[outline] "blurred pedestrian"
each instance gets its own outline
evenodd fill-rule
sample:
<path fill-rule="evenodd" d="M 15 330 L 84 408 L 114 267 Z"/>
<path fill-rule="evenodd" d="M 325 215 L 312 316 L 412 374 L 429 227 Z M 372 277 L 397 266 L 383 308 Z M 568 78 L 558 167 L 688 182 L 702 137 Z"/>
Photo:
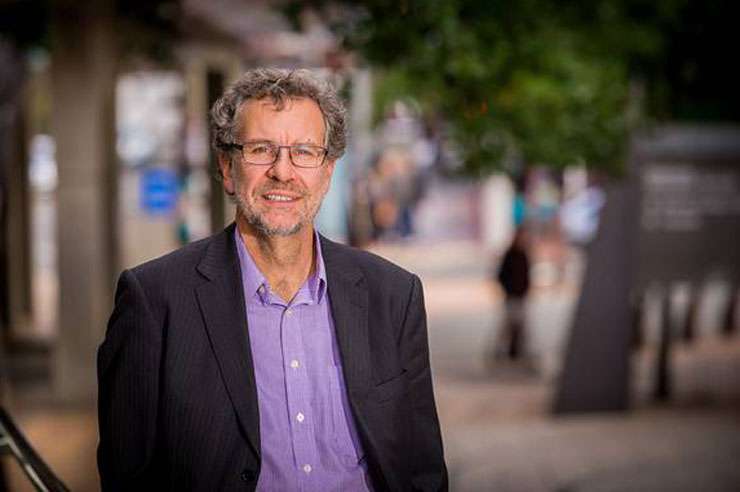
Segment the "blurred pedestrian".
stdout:
<path fill-rule="evenodd" d="M 400 220 L 402 207 L 399 180 L 400 161 L 404 158 L 398 149 L 392 148 L 383 151 L 372 167 L 369 177 L 369 187 L 373 228 L 373 238 L 377 240 L 391 240 L 398 237 L 397 227 Z"/>
<path fill-rule="evenodd" d="M 518 227 L 513 239 L 502 260 L 497 273 L 497 279 L 505 294 L 505 317 L 503 325 L 492 350 L 495 358 L 507 357 L 513 360 L 519 359 L 525 351 L 526 338 L 525 329 L 525 302 L 530 286 L 530 265 L 527 250 L 527 237 L 524 227 Z"/>

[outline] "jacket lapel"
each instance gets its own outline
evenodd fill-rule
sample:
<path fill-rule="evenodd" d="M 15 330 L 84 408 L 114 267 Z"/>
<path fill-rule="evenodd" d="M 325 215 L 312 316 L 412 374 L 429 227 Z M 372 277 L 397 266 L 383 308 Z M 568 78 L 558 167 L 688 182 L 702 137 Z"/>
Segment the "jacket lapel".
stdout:
<path fill-rule="evenodd" d="M 320 236 L 323 256 L 326 270 L 328 289 L 335 328 L 349 399 L 354 403 L 364 399 L 370 387 L 371 377 L 371 363 L 369 347 L 368 318 L 368 293 L 364 276 L 360 270 L 346 255 L 340 246 Z"/>
<path fill-rule="evenodd" d="M 257 456 L 260 455 L 259 415 L 253 362 L 249 339 L 241 275 L 234 237 L 234 224 L 228 227 L 212 241 L 199 265 L 198 269 L 209 281 L 199 286 L 196 291 L 199 304 L 205 323 L 207 333 L 223 379 L 240 424 Z"/>

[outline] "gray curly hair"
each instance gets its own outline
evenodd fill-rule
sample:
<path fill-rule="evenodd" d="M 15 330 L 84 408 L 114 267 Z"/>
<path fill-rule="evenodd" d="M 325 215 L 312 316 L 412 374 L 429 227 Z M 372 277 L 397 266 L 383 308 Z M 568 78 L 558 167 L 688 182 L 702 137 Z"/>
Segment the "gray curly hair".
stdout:
<path fill-rule="evenodd" d="M 245 101 L 270 98 L 279 111 L 284 107 L 286 100 L 296 98 L 307 98 L 316 102 L 321 110 L 325 125 L 325 139 L 324 146 L 328 149 L 327 157 L 333 160 L 342 156 L 346 146 L 346 109 L 332 86 L 319 78 L 311 71 L 304 69 L 291 70 L 272 68 L 256 68 L 246 72 L 236 81 L 228 87 L 224 93 L 214 104 L 210 113 L 210 123 L 213 147 L 217 152 L 228 153 L 232 149 L 232 145 L 238 141 L 241 109 Z"/>

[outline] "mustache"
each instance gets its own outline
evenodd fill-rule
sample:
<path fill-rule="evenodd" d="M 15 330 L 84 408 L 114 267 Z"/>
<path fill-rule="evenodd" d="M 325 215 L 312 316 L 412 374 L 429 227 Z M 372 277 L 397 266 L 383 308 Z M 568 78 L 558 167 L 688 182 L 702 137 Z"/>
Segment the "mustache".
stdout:
<path fill-rule="evenodd" d="M 299 195 L 303 197 L 307 195 L 306 191 L 303 187 L 286 185 L 280 185 L 271 184 L 259 187 L 256 191 L 256 194 L 261 195 L 267 194 L 271 192 L 277 192 L 282 191 L 291 193 Z"/>

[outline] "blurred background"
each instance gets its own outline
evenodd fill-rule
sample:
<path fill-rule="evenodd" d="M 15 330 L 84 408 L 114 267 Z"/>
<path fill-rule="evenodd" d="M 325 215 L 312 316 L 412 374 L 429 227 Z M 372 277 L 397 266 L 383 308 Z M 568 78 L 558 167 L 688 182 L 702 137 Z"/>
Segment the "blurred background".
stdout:
<path fill-rule="evenodd" d="M 73 491 L 98 491 L 95 451 L 97 445 L 95 351 L 103 336 L 119 271 L 221 230 L 234 215 L 216 179 L 207 120 L 208 107 L 244 69 L 264 65 L 316 69 L 339 89 L 349 108 L 351 137 L 317 221 L 320 230 L 331 238 L 378 253 L 419 274 L 424 282 L 436 394 L 452 488 L 461 491 L 509 491 L 740 490 L 740 321 L 737 308 L 740 259 L 740 78 L 732 68 L 738 4 L 727 0 L 580 0 L 296 1 L 275 0 L 0 0 L 0 404 L 51 468 Z M 9 452 L 0 457 L 0 490 L 33 490 Z"/>

